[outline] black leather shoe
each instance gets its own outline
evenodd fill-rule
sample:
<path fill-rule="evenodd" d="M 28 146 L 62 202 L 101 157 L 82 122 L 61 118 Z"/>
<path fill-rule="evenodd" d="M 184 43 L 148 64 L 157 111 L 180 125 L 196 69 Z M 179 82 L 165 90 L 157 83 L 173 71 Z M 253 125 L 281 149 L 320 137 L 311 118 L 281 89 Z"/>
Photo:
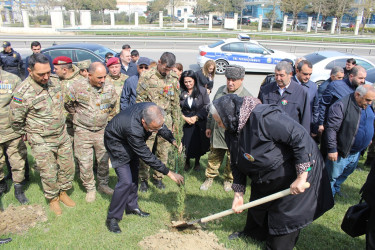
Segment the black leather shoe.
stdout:
<path fill-rule="evenodd" d="M 4 239 L 0 239 L 0 245 L 3 244 L 5 244 L 10 242 L 13 240 L 11 238 L 8 238 Z"/>
<path fill-rule="evenodd" d="M 148 182 L 146 181 L 141 181 L 140 187 L 139 190 L 141 192 L 147 192 L 149 187 Z"/>
<path fill-rule="evenodd" d="M 113 218 L 109 219 L 106 220 L 106 225 L 109 231 L 115 233 L 120 233 L 122 232 L 118 224 L 118 223 L 117 219 Z"/>
<path fill-rule="evenodd" d="M 141 217 L 148 217 L 150 214 L 141 210 L 138 208 L 135 209 L 131 211 L 126 211 L 126 214 L 132 214 L 137 215 Z"/>
<path fill-rule="evenodd" d="M 230 240 L 234 240 L 242 238 L 244 238 L 249 237 L 242 231 L 240 232 L 235 232 L 229 235 L 228 238 Z"/>
<path fill-rule="evenodd" d="M 162 180 L 155 180 L 154 178 L 153 183 L 157 188 L 162 190 L 165 189 L 165 185 L 163 184 Z"/>

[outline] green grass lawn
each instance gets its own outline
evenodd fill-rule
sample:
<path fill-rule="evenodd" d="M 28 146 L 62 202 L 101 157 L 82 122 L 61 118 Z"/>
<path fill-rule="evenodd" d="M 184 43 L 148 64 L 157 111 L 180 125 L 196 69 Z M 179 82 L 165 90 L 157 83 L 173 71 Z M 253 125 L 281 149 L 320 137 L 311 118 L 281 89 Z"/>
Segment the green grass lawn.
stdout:
<path fill-rule="evenodd" d="M 43 204 L 48 217 L 48 221 L 40 224 L 21 235 L 12 234 L 0 236 L 1 238 L 12 237 L 13 242 L 0 246 L 4 249 L 139 249 L 138 243 L 146 236 L 155 234 L 161 229 L 168 229 L 171 221 L 176 219 L 176 204 L 178 188 L 169 178 L 165 178 L 166 190 L 160 191 L 150 184 L 150 190 L 146 193 L 139 193 L 139 204 L 141 209 L 151 213 L 151 217 L 143 218 L 135 216 L 125 216 L 119 224 L 122 230 L 122 234 L 115 234 L 108 232 L 105 223 L 107 211 L 110 201 L 110 197 L 98 193 L 96 202 L 91 204 L 85 203 L 85 192 L 79 179 L 75 178 L 71 195 L 78 205 L 74 208 L 68 208 L 62 205 L 63 215 L 59 217 L 50 212 L 47 202 L 44 198 L 38 174 L 32 170 L 31 181 L 26 190 L 26 194 L 32 204 Z M 340 228 L 342 219 L 348 207 L 359 201 L 359 190 L 366 178 L 369 168 L 364 171 L 355 171 L 343 185 L 342 191 L 350 196 L 346 198 L 337 197 L 335 207 L 329 211 L 311 225 L 303 229 L 296 247 L 298 249 L 365 249 L 365 237 L 352 238 L 344 233 Z M 231 207 L 233 193 L 225 193 L 222 184 L 224 180 L 220 177 L 216 178 L 211 189 L 205 192 L 198 190 L 205 178 L 204 171 L 207 161 L 207 155 L 200 160 L 203 168 L 200 172 L 190 171 L 185 174 L 186 189 L 185 212 L 186 219 L 195 219 L 225 210 Z M 208 223 L 203 226 L 204 230 L 214 232 L 225 247 L 232 249 L 262 249 L 264 244 L 246 240 L 228 241 L 227 236 L 234 231 L 242 230 L 245 224 L 246 212 L 239 215 L 234 214 Z M 11 204 L 18 206 L 18 202 L 14 197 L 14 191 L 13 186 L 9 193 L 2 196 L 0 205 L 5 209 Z M 110 186 L 114 187 L 116 180 L 116 174 L 112 168 L 110 174 Z M 249 189 L 244 199 L 249 200 Z"/>

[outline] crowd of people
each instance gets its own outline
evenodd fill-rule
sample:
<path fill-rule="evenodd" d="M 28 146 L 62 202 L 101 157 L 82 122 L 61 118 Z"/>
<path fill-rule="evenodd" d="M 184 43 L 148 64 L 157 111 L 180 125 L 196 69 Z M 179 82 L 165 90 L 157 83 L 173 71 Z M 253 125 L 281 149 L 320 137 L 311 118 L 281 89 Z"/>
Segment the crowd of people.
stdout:
<path fill-rule="evenodd" d="M 288 59 L 280 61 L 275 67 L 275 73 L 267 76 L 260 88 L 257 99 L 244 86 L 245 68 L 237 65 L 228 65 L 225 72 L 226 84 L 218 88 L 210 104 L 210 96 L 214 85 L 216 66 L 214 61 L 208 60 L 200 71 L 184 70 L 173 53 L 164 52 L 157 62 L 141 55 L 126 44 L 117 55 L 106 53 L 104 63 L 85 60 L 74 65 L 70 57 L 60 56 L 53 59 L 40 53 L 41 44 L 35 41 L 31 45 L 33 54 L 26 58 L 26 79 L 21 80 L 22 59 L 6 40 L 1 56 L 0 87 L 0 147 L 0 196 L 9 190 L 6 179 L 13 179 L 15 198 L 23 205 L 29 202 L 25 193 L 25 184 L 29 179 L 26 144 L 30 145 L 32 155 L 35 159 L 35 169 L 39 172 L 45 197 L 55 215 L 62 215 L 60 203 L 73 208 L 77 205 L 68 195 L 75 173 L 79 175 L 86 192 L 86 203 L 95 202 L 97 191 L 112 197 L 106 221 L 107 230 L 116 233 L 122 232 L 118 224 L 124 213 L 146 217 L 150 215 L 138 206 L 138 191 L 148 192 L 150 179 L 157 189 L 165 189 L 163 178 L 165 174 L 179 185 L 184 182 L 184 178 L 167 167 L 168 153 L 175 147 L 186 156 L 184 171 L 189 171 L 194 160 L 194 171 L 201 171 L 201 157 L 209 152 L 204 181 L 200 187 L 202 191 L 208 190 L 219 173 L 220 166 L 225 162 L 223 189 L 227 192 L 234 192 L 233 209 L 238 212 L 237 208 L 243 204 L 247 177 L 251 180 L 251 201 L 290 187 L 292 195 L 249 209 L 245 229 L 230 235 L 230 239 L 247 237 L 266 242 L 267 249 L 293 249 L 302 229 L 334 206 L 334 196 L 346 196 L 341 190 L 341 185 L 357 167 L 360 155 L 368 148 L 374 135 L 374 110 L 375 90 L 373 86 L 365 82 L 366 70 L 349 57 L 345 68 L 333 67 L 329 79 L 319 86 L 310 80 L 313 69 L 311 62 L 301 57 L 294 62 Z M 375 249 L 374 167 L 362 189 L 363 196 L 372 209 L 366 241 L 368 249 Z M 113 190 L 109 185 L 109 166 L 115 169 L 118 181 Z M 174 136 L 179 135 L 180 124 L 183 132 L 180 146 Z M 8 167 L 8 175 L 4 176 L 3 166 Z M 305 182 L 310 182 L 311 188 L 305 189 Z M 97 183 L 94 176 L 94 167 L 96 167 Z M 370 159 L 367 164 L 375 165 Z M 368 155 L 375 151 L 372 147 Z"/>

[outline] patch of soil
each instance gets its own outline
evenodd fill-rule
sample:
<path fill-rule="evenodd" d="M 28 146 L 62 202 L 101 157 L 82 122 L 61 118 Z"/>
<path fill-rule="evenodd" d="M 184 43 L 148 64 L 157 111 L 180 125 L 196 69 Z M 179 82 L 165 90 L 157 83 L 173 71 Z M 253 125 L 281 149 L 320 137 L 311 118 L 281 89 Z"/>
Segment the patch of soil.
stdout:
<path fill-rule="evenodd" d="M 35 227 L 38 222 L 43 222 L 47 221 L 47 217 L 43 208 L 41 205 L 28 205 L 16 206 L 10 205 L 6 210 L 2 212 L 0 210 L 0 235 L 11 233 L 18 233 L 18 234 L 26 232 L 30 228 Z"/>
<path fill-rule="evenodd" d="M 218 242 L 218 238 L 214 233 L 210 232 L 206 232 L 202 230 L 198 229 L 199 230 L 190 230 L 187 232 L 183 231 L 179 232 L 172 232 L 165 230 L 161 230 L 155 235 L 148 236 L 138 243 L 141 248 L 147 250 L 168 250 L 172 249 L 185 250 L 208 249 L 217 250 L 224 250 L 226 249 L 223 245 Z"/>

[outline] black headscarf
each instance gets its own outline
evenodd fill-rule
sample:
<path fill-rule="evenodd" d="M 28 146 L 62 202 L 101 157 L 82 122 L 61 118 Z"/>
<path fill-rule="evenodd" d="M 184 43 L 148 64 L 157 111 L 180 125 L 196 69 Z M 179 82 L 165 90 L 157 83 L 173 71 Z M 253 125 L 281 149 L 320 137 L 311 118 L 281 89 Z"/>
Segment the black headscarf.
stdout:
<path fill-rule="evenodd" d="M 232 133 L 236 133 L 238 129 L 240 110 L 241 107 L 243 102 L 243 98 L 235 94 L 227 94 L 218 99 L 213 101 L 213 104 L 217 111 L 224 125 L 228 131 Z"/>

